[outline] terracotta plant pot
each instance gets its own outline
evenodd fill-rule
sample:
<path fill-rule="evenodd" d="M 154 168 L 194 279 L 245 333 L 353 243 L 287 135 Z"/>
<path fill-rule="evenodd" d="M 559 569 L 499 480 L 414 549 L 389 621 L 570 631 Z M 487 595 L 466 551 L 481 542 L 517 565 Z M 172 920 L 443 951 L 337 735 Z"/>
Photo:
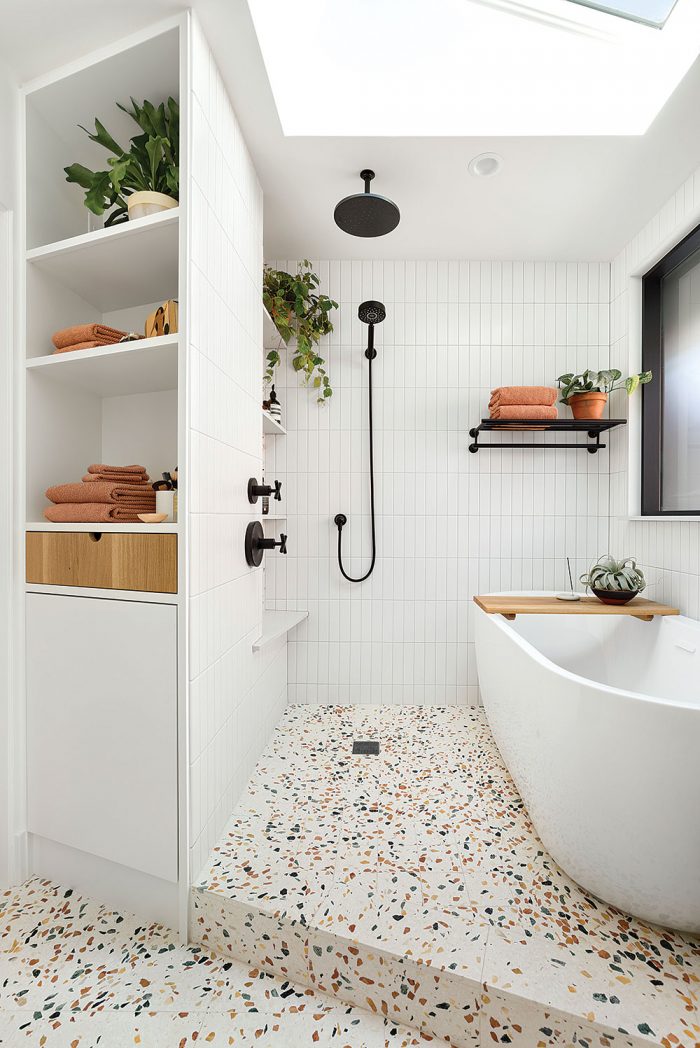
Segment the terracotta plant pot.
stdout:
<path fill-rule="evenodd" d="M 578 393 L 571 395 L 567 401 L 567 405 L 571 408 L 574 419 L 601 419 L 608 398 L 608 394 L 604 392 L 592 391 Z"/>
<path fill-rule="evenodd" d="M 615 605 L 623 605 L 627 603 L 637 596 L 637 592 L 619 591 L 610 590 L 592 589 L 593 594 L 604 604 Z"/>
<path fill-rule="evenodd" d="M 168 195 L 150 191 L 138 191 L 130 195 L 127 200 L 129 220 L 135 220 L 165 211 L 178 206 L 178 200 Z"/>

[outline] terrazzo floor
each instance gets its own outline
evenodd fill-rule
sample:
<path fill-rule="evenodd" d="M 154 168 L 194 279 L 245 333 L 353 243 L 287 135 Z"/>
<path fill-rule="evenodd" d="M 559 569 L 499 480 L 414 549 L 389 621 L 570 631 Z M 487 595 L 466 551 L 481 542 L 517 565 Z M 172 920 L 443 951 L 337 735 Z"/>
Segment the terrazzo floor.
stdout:
<path fill-rule="evenodd" d="M 648 926 L 592 898 L 563 873 L 543 849 L 495 745 L 481 708 L 323 707 L 290 706 L 193 895 L 192 937 L 217 955 L 239 959 L 459 1045 L 584 1046 L 689 1048 L 700 1045 L 700 941 Z M 379 739 L 380 756 L 352 756 L 352 740 Z"/>
<path fill-rule="evenodd" d="M 195 1044 L 219 1046 L 268 1045 L 290 1048 L 309 1045 L 330 1045 L 339 1048 L 399 1048 L 427 1043 L 427 1039 L 390 1021 L 258 970 L 207 956 L 199 947 L 180 947 L 168 930 L 156 924 L 147 926 L 50 882 L 34 879 L 0 896 L 0 1045 L 9 1046 L 35 1045 L 43 1048 L 183 1048 Z"/>

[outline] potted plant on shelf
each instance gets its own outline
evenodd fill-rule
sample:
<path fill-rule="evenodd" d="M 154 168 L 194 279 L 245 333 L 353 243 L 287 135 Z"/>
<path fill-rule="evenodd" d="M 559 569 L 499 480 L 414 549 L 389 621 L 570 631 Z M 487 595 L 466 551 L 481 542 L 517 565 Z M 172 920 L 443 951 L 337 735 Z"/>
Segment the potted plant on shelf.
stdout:
<path fill-rule="evenodd" d="M 645 384 L 651 381 L 653 372 L 649 371 L 630 376 L 623 380 L 621 371 L 613 369 L 597 372 L 587 370 L 581 374 L 568 373 L 557 378 L 558 385 L 562 392 L 560 402 L 569 405 L 575 419 L 601 419 L 609 394 L 617 389 L 624 388 L 630 396 L 640 384 Z"/>
<path fill-rule="evenodd" d="M 85 189 L 85 207 L 98 216 L 110 211 L 104 226 L 144 217 L 177 206 L 179 191 L 179 105 L 171 96 L 157 107 L 145 99 L 141 106 L 132 98 L 132 110 L 118 103 L 119 108 L 133 118 L 142 132 L 130 138 L 128 149 L 124 149 L 111 135 L 100 121 L 95 117 L 95 132 L 91 133 L 80 125 L 90 139 L 110 151 L 107 170 L 93 171 L 77 162 L 65 168 L 68 183 L 76 183 Z"/>
<path fill-rule="evenodd" d="M 633 558 L 626 558 L 618 562 L 608 553 L 597 561 L 586 574 L 580 576 L 580 580 L 602 603 L 614 605 L 626 604 L 647 587 L 643 573 Z"/>
<path fill-rule="evenodd" d="M 287 345 L 293 337 L 296 341 L 292 361 L 293 369 L 302 374 L 305 382 L 318 392 L 318 402 L 322 403 L 333 394 L 324 360 L 319 354 L 317 348 L 321 338 L 333 331 L 333 324 L 329 315 L 331 310 L 338 308 L 338 304 L 327 296 L 316 291 L 320 283 L 319 277 L 314 273 L 308 260 L 299 263 L 296 274 L 265 267 L 263 277 L 263 302 L 273 321 L 283 343 Z M 274 370 L 281 362 L 279 350 L 273 349 L 267 353 L 266 382 L 271 383 L 274 377 Z"/>

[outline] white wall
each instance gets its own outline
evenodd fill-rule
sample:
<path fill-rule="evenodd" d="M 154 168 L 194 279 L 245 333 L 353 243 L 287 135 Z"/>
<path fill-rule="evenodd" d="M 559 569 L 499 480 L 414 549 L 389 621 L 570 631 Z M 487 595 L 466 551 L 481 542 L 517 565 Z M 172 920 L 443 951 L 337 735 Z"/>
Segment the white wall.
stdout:
<path fill-rule="evenodd" d="M 639 511 L 637 500 L 640 454 L 637 438 L 642 397 L 636 396 L 628 405 L 624 394 L 617 394 L 616 413 L 630 411 L 630 432 L 618 432 L 613 442 L 611 465 L 611 548 L 622 555 L 635 556 L 644 567 L 648 584 L 648 596 L 679 606 L 682 612 L 694 618 L 700 618 L 700 522 L 689 520 L 632 520 Z M 640 332 L 641 298 L 640 278 L 683 237 L 700 223 L 700 169 L 698 169 L 650 220 L 614 261 L 612 269 L 611 338 L 611 363 L 631 373 L 641 369 L 641 337 Z"/>
<path fill-rule="evenodd" d="M 14 479 L 12 468 L 14 382 L 13 367 L 13 331 L 16 314 L 16 282 L 13 278 L 13 260 L 17 259 L 13 241 L 16 226 L 13 213 L 17 205 L 17 155 L 16 151 L 19 97 L 17 87 L 8 71 L 0 64 L 0 212 L 0 387 L 2 394 L 0 441 L 6 474 L 5 496 L 0 514 L 0 635 L 0 733 L 3 749 L 0 753 L 0 888 L 14 880 L 11 839 L 16 831 L 11 814 L 14 803 L 11 785 L 13 777 L 15 739 L 12 709 L 11 653 L 14 636 L 14 620 L 12 614 L 14 531 L 12 514 Z"/>
<path fill-rule="evenodd" d="M 194 22 L 192 62 L 192 164 L 190 302 L 189 442 L 190 446 L 189 520 L 190 710 L 190 874 L 196 876 L 223 827 L 286 701 L 286 658 L 284 642 L 270 652 L 253 655 L 252 645 L 260 633 L 262 614 L 262 570 L 250 571 L 244 560 L 244 531 L 253 511 L 245 496 L 248 477 L 262 474 L 261 380 L 262 370 L 262 193 L 234 112 L 204 37 Z"/>
<path fill-rule="evenodd" d="M 609 264 L 434 262 L 315 262 L 323 289 L 342 304 L 335 331 L 325 345 L 335 394 L 324 409 L 288 369 L 278 381 L 288 436 L 271 442 L 266 476 L 284 481 L 288 518 L 289 556 L 269 558 L 266 583 L 268 606 L 309 609 L 310 617 L 291 636 L 289 646 L 289 701 L 421 703 L 474 703 L 478 696 L 470 608 L 473 594 L 503 589 L 564 588 L 567 553 L 578 575 L 608 546 L 608 452 L 518 450 L 470 454 L 468 431 L 487 411 L 489 389 L 502 384 L 551 384 L 564 371 L 607 366 L 609 351 Z M 377 328 L 375 441 L 379 548 L 376 572 L 366 583 L 354 585 L 343 580 L 337 566 L 334 514 L 343 510 L 350 519 L 343 538 L 347 569 L 356 576 L 366 570 L 369 554 L 365 328 L 356 318 L 359 302 L 378 297 L 387 307 L 387 320 Z M 295 262 L 274 262 L 289 270 Z"/>

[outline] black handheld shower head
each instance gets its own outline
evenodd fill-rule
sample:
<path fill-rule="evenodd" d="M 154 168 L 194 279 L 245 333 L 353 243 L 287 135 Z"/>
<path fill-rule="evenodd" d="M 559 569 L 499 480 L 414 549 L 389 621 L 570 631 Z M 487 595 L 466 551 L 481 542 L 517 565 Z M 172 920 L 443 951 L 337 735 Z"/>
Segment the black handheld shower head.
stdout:
<path fill-rule="evenodd" d="M 386 318 L 386 311 L 385 306 L 381 302 L 374 300 L 369 300 L 360 304 L 358 311 L 358 317 L 364 324 L 375 324 L 380 323 Z"/>
<path fill-rule="evenodd" d="M 365 184 L 364 192 L 351 195 L 340 201 L 334 211 L 334 218 L 337 225 L 345 232 L 358 237 L 375 237 L 384 235 L 396 228 L 400 220 L 400 211 L 396 204 L 387 198 L 370 191 L 370 182 L 375 176 L 374 170 L 364 169 L 360 176 Z"/>

